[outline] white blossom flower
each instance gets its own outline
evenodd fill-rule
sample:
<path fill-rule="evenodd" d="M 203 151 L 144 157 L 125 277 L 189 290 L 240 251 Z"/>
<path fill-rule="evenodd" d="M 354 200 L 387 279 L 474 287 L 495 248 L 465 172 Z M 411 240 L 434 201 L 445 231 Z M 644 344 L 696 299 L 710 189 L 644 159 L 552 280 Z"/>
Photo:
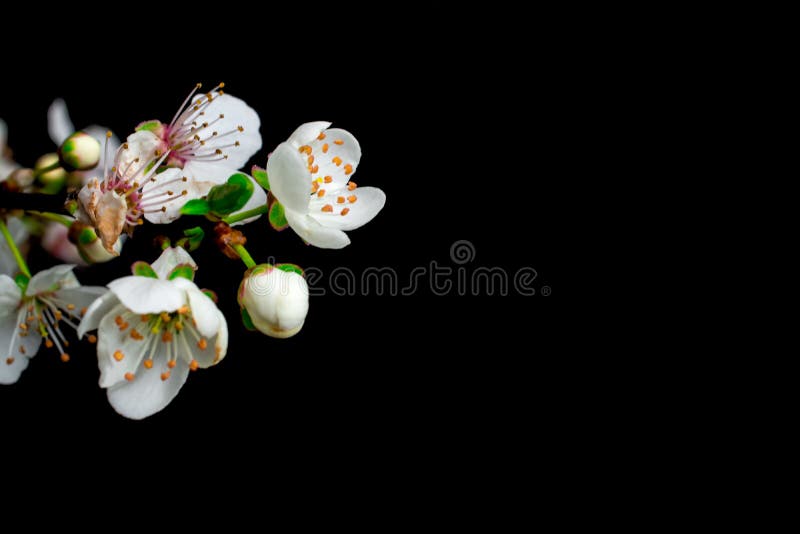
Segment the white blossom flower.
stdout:
<path fill-rule="evenodd" d="M 272 265 L 264 264 L 253 267 L 245 274 L 238 291 L 238 301 L 241 308 L 246 311 L 246 316 L 260 332 L 275 338 L 288 338 L 299 332 L 303 325 L 309 308 L 309 296 L 307 283 L 302 275 L 296 272 L 300 269 L 292 266 L 285 270 L 283 265 Z"/>
<path fill-rule="evenodd" d="M 209 367 L 219 362 L 226 354 L 228 339 L 227 322 L 213 301 L 185 276 L 192 277 L 197 265 L 183 248 L 167 248 L 151 267 L 141 261 L 133 265 L 134 275 L 115 280 L 108 285 L 110 292 L 93 303 L 82 320 L 78 331 L 79 335 L 94 329 L 98 331 L 97 357 L 101 373 L 99 385 L 106 389 L 109 402 L 119 414 L 132 419 L 142 419 L 160 411 L 172 401 L 187 379 L 190 370 Z"/>
<path fill-rule="evenodd" d="M 286 220 L 295 232 L 308 243 L 317 247 L 337 249 L 345 247 L 351 242 L 343 230 L 353 230 L 372 220 L 385 204 L 385 194 L 379 189 L 372 187 L 359 187 L 350 180 L 356 169 L 361 157 L 361 149 L 355 137 L 345 130 L 329 128 L 330 122 L 312 122 L 300 126 L 286 142 L 280 144 L 271 155 L 267 164 L 267 172 L 272 193 L 285 209 Z"/>
<path fill-rule="evenodd" d="M 159 142 L 160 151 L 170 154 L 164 163 L 168 167 L 181 169 L 183 176 L 205 188 L 204 194 L 214 185 L 225 183 L 229 177 L 241 169 L 262 146 L 262 139 L 259 131 L 260 121 L 258 114 L 243 101 L 224 92 L 221 84 L 209 92 L 195 97 L 196 90 L 200 88 L 199 83 L 185 100 L 168 125 L 156 120 L 143 122 L 137 128 L 138 133 L 146 132 Z M 266 192 L 248 175 L 254 186 L 254 192 L 246 204 L 237 213 L 250 210 L 267 203 Z M 256 220 L 259 215 L 234 224 L 243 224 Z"/>
<path fill-rule="evenodd" d="M 0 384 L 14 384 L 28 365 L 28 360 L 36 355 L 44 338 L 47 348 L 55 346 L 63 361 L 69 361 L 70 355 L 64 350 L 70 345 L 61 329 L 62 323 L 75 328 L 90 304 L 109 290 L 101 287 L 81 286 L 72 272 L 74 265 L 60 265 L 38 273 L 31 278 L 24 290 L 8 276 L 0 274 L 0 351 Z"/>
<path fill-rule="evenodd" d="M 168 154 L 161 151 L 159 141 L 148 132 L 138 132 L 131 135 L 118 151 L 111 169 L 104 171 L 104 180 L 92 179 L 78 193 L 79 206 L 78 219 L 96 229 L 106 250 L 113 253 L 113 246 L 123 231 L 131 233 L 134 227 L 143 223 L 143 218 L 154 223 L 166 223 L 178 218 L 180 208 L 188 199 L 198 198 L 207 192 L 208 188 L 183 176 L 179 169 L 168 169 L 158 172 Z"/>

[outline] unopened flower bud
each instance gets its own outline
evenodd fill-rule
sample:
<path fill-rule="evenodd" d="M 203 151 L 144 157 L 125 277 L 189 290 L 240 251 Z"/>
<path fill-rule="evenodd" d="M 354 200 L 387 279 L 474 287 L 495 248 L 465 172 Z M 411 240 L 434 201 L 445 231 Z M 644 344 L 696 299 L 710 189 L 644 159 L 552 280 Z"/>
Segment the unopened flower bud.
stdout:
<path fill-rule="evenodd" d="M 238 296 L 239 305 L 246 310 L 253 326 L 266 335 L 277 338 L 288 338 L 299 332 L 303 325 L 308 311 L 309 301 L 308 287 L 304 277 L 296 272 L 284 270 L 279 266 L 263 264 L 252 268 L 246 274 L 239 287 Z"/>
<path fill-rule="evenodd" d="M 67 173 L 62 167 L 56 167 L 44 173 L 38 174 L 42 169 L 48 168 L 59 163 L 59 156 L 55 153 L 50 153 L 42 156 L 37 160 L 34 168 L 38 175 L 40 181 L 44 186 L 57 184 L 62 182 L 67 178 Z"/>
<path fill-rule="evenodd" d="M 76 132 L 66 139 L 59 149 L 59 154 L 62 164 L 66 168 L 72 170 L 88 170 L 96 167 L 99 161 L 101 153 L 100 143 L 93 137 L 83 132 Z"/>
<path fill-rule="evenodd" d="M 104 263 L 119 256 L 122 247 L 123 237 L 118 238 L 113 247 L 114 254 L 110 252 L 104 247 L 102 242 L 92 227 L 77 221 L 71 225 L 68 235 L 70 240 L 75 244 L 82 259 L 88 263 Z"/>

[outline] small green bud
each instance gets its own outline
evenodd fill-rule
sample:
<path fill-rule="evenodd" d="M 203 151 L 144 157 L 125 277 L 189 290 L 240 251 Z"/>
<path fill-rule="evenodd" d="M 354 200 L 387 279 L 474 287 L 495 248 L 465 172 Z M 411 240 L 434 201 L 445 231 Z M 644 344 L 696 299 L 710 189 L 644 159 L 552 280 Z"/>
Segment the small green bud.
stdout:
<path fill-rule="evenodd" d="M 101 152 L 100 143 L 91 136 L 83 132 L 76 132 L 66 139 L 59 149 L 59 154 L 62 165 L 66 168 L 72 170 L 88 170 L 96 167 L 99 161 Z"/>

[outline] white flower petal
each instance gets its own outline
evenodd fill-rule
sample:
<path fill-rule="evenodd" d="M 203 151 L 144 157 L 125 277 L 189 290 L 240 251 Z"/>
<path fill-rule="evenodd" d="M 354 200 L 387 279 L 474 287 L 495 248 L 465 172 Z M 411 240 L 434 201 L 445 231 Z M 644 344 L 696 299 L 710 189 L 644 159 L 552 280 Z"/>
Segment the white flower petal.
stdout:
<path fill-rule="evenodd" d="M 356 170 L 361 158 L 361 148 L 355 137 L 345 130 L 333 128 L 325 131 L 324 139 L 316 139 L 309 143 L 311 154 L 314 158 L 313 164 L 318 167 L 317 172 L 308 176 L 312 179 L 322 177 L 323 181 L 319 187 L 324 189 L 333 190 L 336 186 L 344 187 L 352 177 Z M 323 179 L 329 175 L 333 182 L 329 185 L 325 184 Z"/>
<path fill-rule="evenodd" d="M 184 174 L 181 169 L 171 168 L 155 175 L 143 186 L 141 203 L 145 210 L 145 219 L 152 223 L 159 224 L 167 224 L 180 217 L 180 210 L 187 201 L 199 198 L 208 192 L 210 185 L 195 182 L 187 177 L 187 181 L 183 181 Z M 182 195 L 183 191 L 186 191 L 186 195 Z"/>
<path fill-rule="evenodd" d="M 186 292 L 189 299 L 189 304 L 194 321 L 197 323 L 196 328 L 202 335 L 209 338 L 217 333 L 219 326 L 219 317 L 216 305 L 211 298 L 207 296 L 195 287 L 193 288 L 187 288 Z"/>
<path fill-rule="evenodd" d="M 80 323 L 77 332 L 78 338 L 82 338 L 88 331 L 97 330 L 101 321 L 106 315 L 110 313 L 112 309 L 120 304 L 119 300 L 113 292 L 109 291 L 97 299 L 89 306 Z"/>
<path fill-rule="evenodd" d="M 163 152 L 165 149 L 164 144 L 161 138 L 152 132 L 145 130 L 141 130 L 128 136 L 125 143 L 128 148 L 123 148 L 117 152 L 117 167 L 120 173 L 126 172 L 125 177 L 131 177 L 150 162 L 155 156 L 157 150 Z"/>
<path fill-rule="evenodd" d="M 141 364 L 133 381 L 126 381 L 119 383 L 108 389 L 107 394 L 110 403 L 116 412 L 125 417 L 137 420 L 145 418 L 162 410 L 174 399 L 187 379 L 189 372 L 189 367 L 182 359 L 178 359 L 174 368 L 170 369 L 167 365 L 166 343 L 159 343 L 157 352 L 153 360 L 154 366 L 150 369 L 146 369 Z M 161 379 L 162 373 L 169 373 L 169 378 L 165 380 Z"/>
<path fill-rule="evenodd" d="M 195 359 L 198 363 L 198 367 L 205 369 L 217 364 L 225 357 L 227 351 L 228 341 L 228 333 L 227 324 L 224 315 L 218 310 L 214 310 L 218 318 L 218 330 L 213 338 L 206 339 L 206 349 L 201 349 L 197 343 L 194 343 L 192 337 L 187 337 L 190 352 L 189 359 Z"/>
<path fill-rule="evenodd" d="M 301 146 L 309 144 L 318 137 L 320 133 L 330 127 L 331 123 L 323 121 L 316 121 L 303 124 L 294 131 L 287 141 L 297 149 Z"/>
<path fill-rule="evenodd" d="M 206 188 L 206 192 L 214 185 L 225 183 L 231 175 L 235 174 L 239 171 L 226 163 L 194 161 L 188 161 L 183 169 L 183 175 L 187 177 L 190 181 L 194 181 L 199 183 Z"/>
<path fill-rule="evenodd" d="M 16 308 L 19 304 L 22 296 L 22 292 L 12 278 L 4 274 L 0 274 L 0 317 L 16 312 Z"/>
<path fill-rule="evenodd" d="M 213 131 L 218 132 L 219 136 L 210 136 L 211 132 L 206 132 L 204 149 L 214 151 L 218 146 L 228 158 L 224 161 L 228 166 L 237 169 L 242 168 L 248 161 L 262 147 L 262 140 L 260 132 L 260 119 L 257 113 L 242 100 L 228 94 L 213 93 L 213 101 L 203 110 L 210 123 L 213 119 Z M 193 102 L 206 99 L 206 95 L 199 95 Z M 239 146 L 227 146 L 239 141 Z M 243 131 L 235 131 L 241 126 Z M 224 135 L 229 132 L 236 132 L 230 135 Z"/>
<path fill-rule="evenodd" d="M 23 371 L 28 367 L 29 359 L 25 357 L 18 357 L 12 359 L 10 364 L 7 363 L 8 360 L 0 359 L 0 385 L 10 385 L 16 383 L 19 379 Z M 2 330 L 2 325 L 0 325 L 0 330 Z"/>
<path fill-rule="evenodd" d="M 32 277 L 25 292 L 29 295 L 35 295 L 40 293 L 52 291 L 62 288 L 78 287 L 80 285 L 72 272 L 76 265 L 62 264 L 39 272 Z"/>
<path fill-rule="evenodd" d="M 267 194 L 264 190 L 251 176 L 247 175 L 249 180 L 251 181 L 254 187 L 253 193 L 243 208 L 235 212 L 231 213 L 232 216 L 243 212 L 248 211 L 267 204 Z M 230 226 L 234 226 L 247 224 L 256 220 L 262 216 L 260 214 L 231 224 Z"/>
<path fill-rule="evenodd" d="M 267 163 L 267 171 L 270 183 L 271 192 L 286 209 L 302 213 L 307 212 L 311 193 L 311 176 L 307 168 L 307 164 L 303 155 L 290 143 L 284 142 L 277 147 L 270 157 Z"/>
<path fill-rule="evenodd" d="M 126 373 L 136 374 L 146 350 L 154 343 L 161 343 L 159 339 L 153 339 L 151 335 L 144 335 L 144 339 L 133 339 L 130 334 L 132 330 L 136 328 L 136 324 L 130 324 L 125 330 L 121 330 L 115 321 L 117 316 L 122 316 L 128 310 L 122 305 L 118 305 L 109 312 L 102 320 L 98 329 L 97 352 L 98 364 L 101 374 L 98 385 L 103 388 L 108 388 L 126 380 Z M 121 360 L 115 359 L 114 355 L 121 356 Z M 142 334 L 144 327 L 136 331 Z M 131 323 L 135 320 L 130 318 Z"/>
<path fill-rule="evenodd" d="M 67 107 L 63 99 L 57 98 L 50 106 L 47 113 L 48 125 L 48 132 L 53 143 L 59 146 L 72 134 L 76 131 L 68 113 Z"/>
<path fill-rule="evenodd" d="M 40 347 L 42 338 L 36 330 L 30 328 L 24 337 L 19 327 L 24 321 L 27 309 L 23 307 L 17 313 L 9 313 L 0 320 L 0 384 L 11 384 L 17 381 L 22 371 L 27 368 L 27 360 L 35 356 Z"/>
<path fill-rule="evenodd" d="M 336 249 L 340 249 L 348 245 L 350 241 L 346 234 L 342 231 L 337 229 L 325 227 L 309 216 L 305 214 L 300 214 L 287 209 L 285 213 L 287 221 L 294 231 L 303 239 L 310 244 L 321 248 Z"/>
<path fill-rule="evenodd" d="M 160 279 L 166 280 L 168 274 L 177 266 L 181 264 L 190 264 L 196 271 L 197 265 L 189 253 L 182 247 L 169 247 L 163 251 L 157 260 L 151 264 L 151 266 Z"/>
<path fill-rule="evenodd" d="M 88 313 L 88 308 L 98 299 L 110 292 L 106 287 L 96 286 L 82 286 L 78 287 L 63 289 L 56 292 L 51 299 L 57 306 L 76 318 L 80 318 L 80 311 L 85 308 Z M 74 306 L 70 309 L 68 305 Z"/>
<path fill-rule="evenodd" d="M 301 275 L 272 267 L 261 267 L 253 270 L 244 282 L 244 286 L 240 302 L 247 310 L 254 326 L 260 331 L 273 337 L 286 338 L 296 334 L 302 327 L 308 311 L 309 303 L 309 296 L 307 283 Z"/>
<path fill-rule="evenodd" d="M 215 341 L 215 357 L 211 365 L 218 363 L 226 356 L 228 345 L 228 331 L 226 319 L 220 310 L 217 310 L 219 321 L 219 328 Z M 201 367 L 208 367 L 207 365 L 203 366 L 203 362 L 199 362 Z"/>
<path fill-rule="evenodd" d="M 186 292 L 172 282 L 140 276 L 128 276 L 113 281 L 107 285 L 120 300 L 125 307 L 138 314 L 143 314 L 175 311 L 186 303 Z"/>
<path fill-rule="evenodd" d="M 354 204 L 347 201 L 343 204 L 332 203 L 335 211 L 328 213 L 312 207 L 309 215 L 324 226 L 345 230 L 352 230 L 362 226 L 374 218 L 384 206 L 386 197 L 382 190 L 372 187 L 363 187 L 341 194 L 347 198 L 350 194 L 356 197 Z M 342 207 L 348 207 L 349 211 L 345 216 L 341 215 Z"/>

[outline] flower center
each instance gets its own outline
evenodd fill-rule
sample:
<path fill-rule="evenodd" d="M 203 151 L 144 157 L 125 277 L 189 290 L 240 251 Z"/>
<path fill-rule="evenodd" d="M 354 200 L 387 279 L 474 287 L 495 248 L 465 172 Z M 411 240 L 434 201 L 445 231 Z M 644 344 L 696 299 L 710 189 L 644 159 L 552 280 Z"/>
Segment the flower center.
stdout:
<path fill-rule="evenodd" d="M 80 319 L 86 312 L 86 307 L 78 311 L 75 305 L 57 297 L 55 292 L 48 292 L 25 298 L 21 305 L 27 307 L 23 321 L 18 325 L 20 337 L 26 337 L 30 335 L 39 335 L 44 339 L 45 347 L 50 348 L 55 347 L 62 361 L 66 363 L 70 360 L 70 355 L 64 350 L 70 346 L 60 327 L 62 322 L 77 330 Z M 5 361 L 10 366 L 14 361 L 14 356 L 9 356 Z M 21 343 L 18 350 L 22 355 L 26 355 L 25 348 Z M 96 337 L 88 334 L 87 339 L 92 343 L 96 342 Z"/>
<path fill-rule="evenodd" d="M 240 146 L 237 136 L 245 130 L 241 125 L 233 127 L 224 123 L 225 115 L 208 116 L 207 112 L 211 103 L 224 94 L 224 82 L 189 104 L 190 100 L 202 84 L 197 84 L 184 101 L 170 124 L 165 130 L 164 139 L 171 152 L 169 164 L 182 168 L 189 161 L 214 162 L 228 159 L 227 149 Z"/>
<path fill-rule="evenodd" d="M 311 212 L 334 215 L 346 216 L 350 211 L 349 205 L 357 202 L 357 196 L 351 193 L 357 186 L 356 182 L 349 181 L 349 177 L 354 171 L 353 165 L 343 159 L 345 142 L 343 139 L 329 139 L 325 132 L 321 132 L 317 138 L 309 144 L 298 147 L 299 152 L 305 155 L 308 170 L 311 182 L 311 202 L 309 207 Z"/>
<path fill-rule="evenodd" d="M 158 314 L 137 315 L 129 311 L 115 317 L 115 322 L 121 333 L 127 331 L 131 339 L 144 344 L 140 353 L 145 355 L 143 365 L 146 371 L 154 367 L 154 358 L 160 345 L 165 347 L 167 359 L 167 369 L 161 373 L 160 377 L 164 382 L 170 378 L 170 370 L 176 366 L 180 356 L 194 372 L 200 365 L 194 357 L 195 350 L 191 349 L 191 344 L 201 351 L 209 350 L 209 342 L 196 330 L 196 325 L 188 306 L 184 306 L 174 312 L 162 312 Z M 113 353 L 113 359 L 120 363 L 127 357 L 121 348 Z M 135 380 L 134 372 L 127 372 L 124 377 L 129 381 Z M 220 349 L 215 349 L 215 362 L 219 359 Z"/>

